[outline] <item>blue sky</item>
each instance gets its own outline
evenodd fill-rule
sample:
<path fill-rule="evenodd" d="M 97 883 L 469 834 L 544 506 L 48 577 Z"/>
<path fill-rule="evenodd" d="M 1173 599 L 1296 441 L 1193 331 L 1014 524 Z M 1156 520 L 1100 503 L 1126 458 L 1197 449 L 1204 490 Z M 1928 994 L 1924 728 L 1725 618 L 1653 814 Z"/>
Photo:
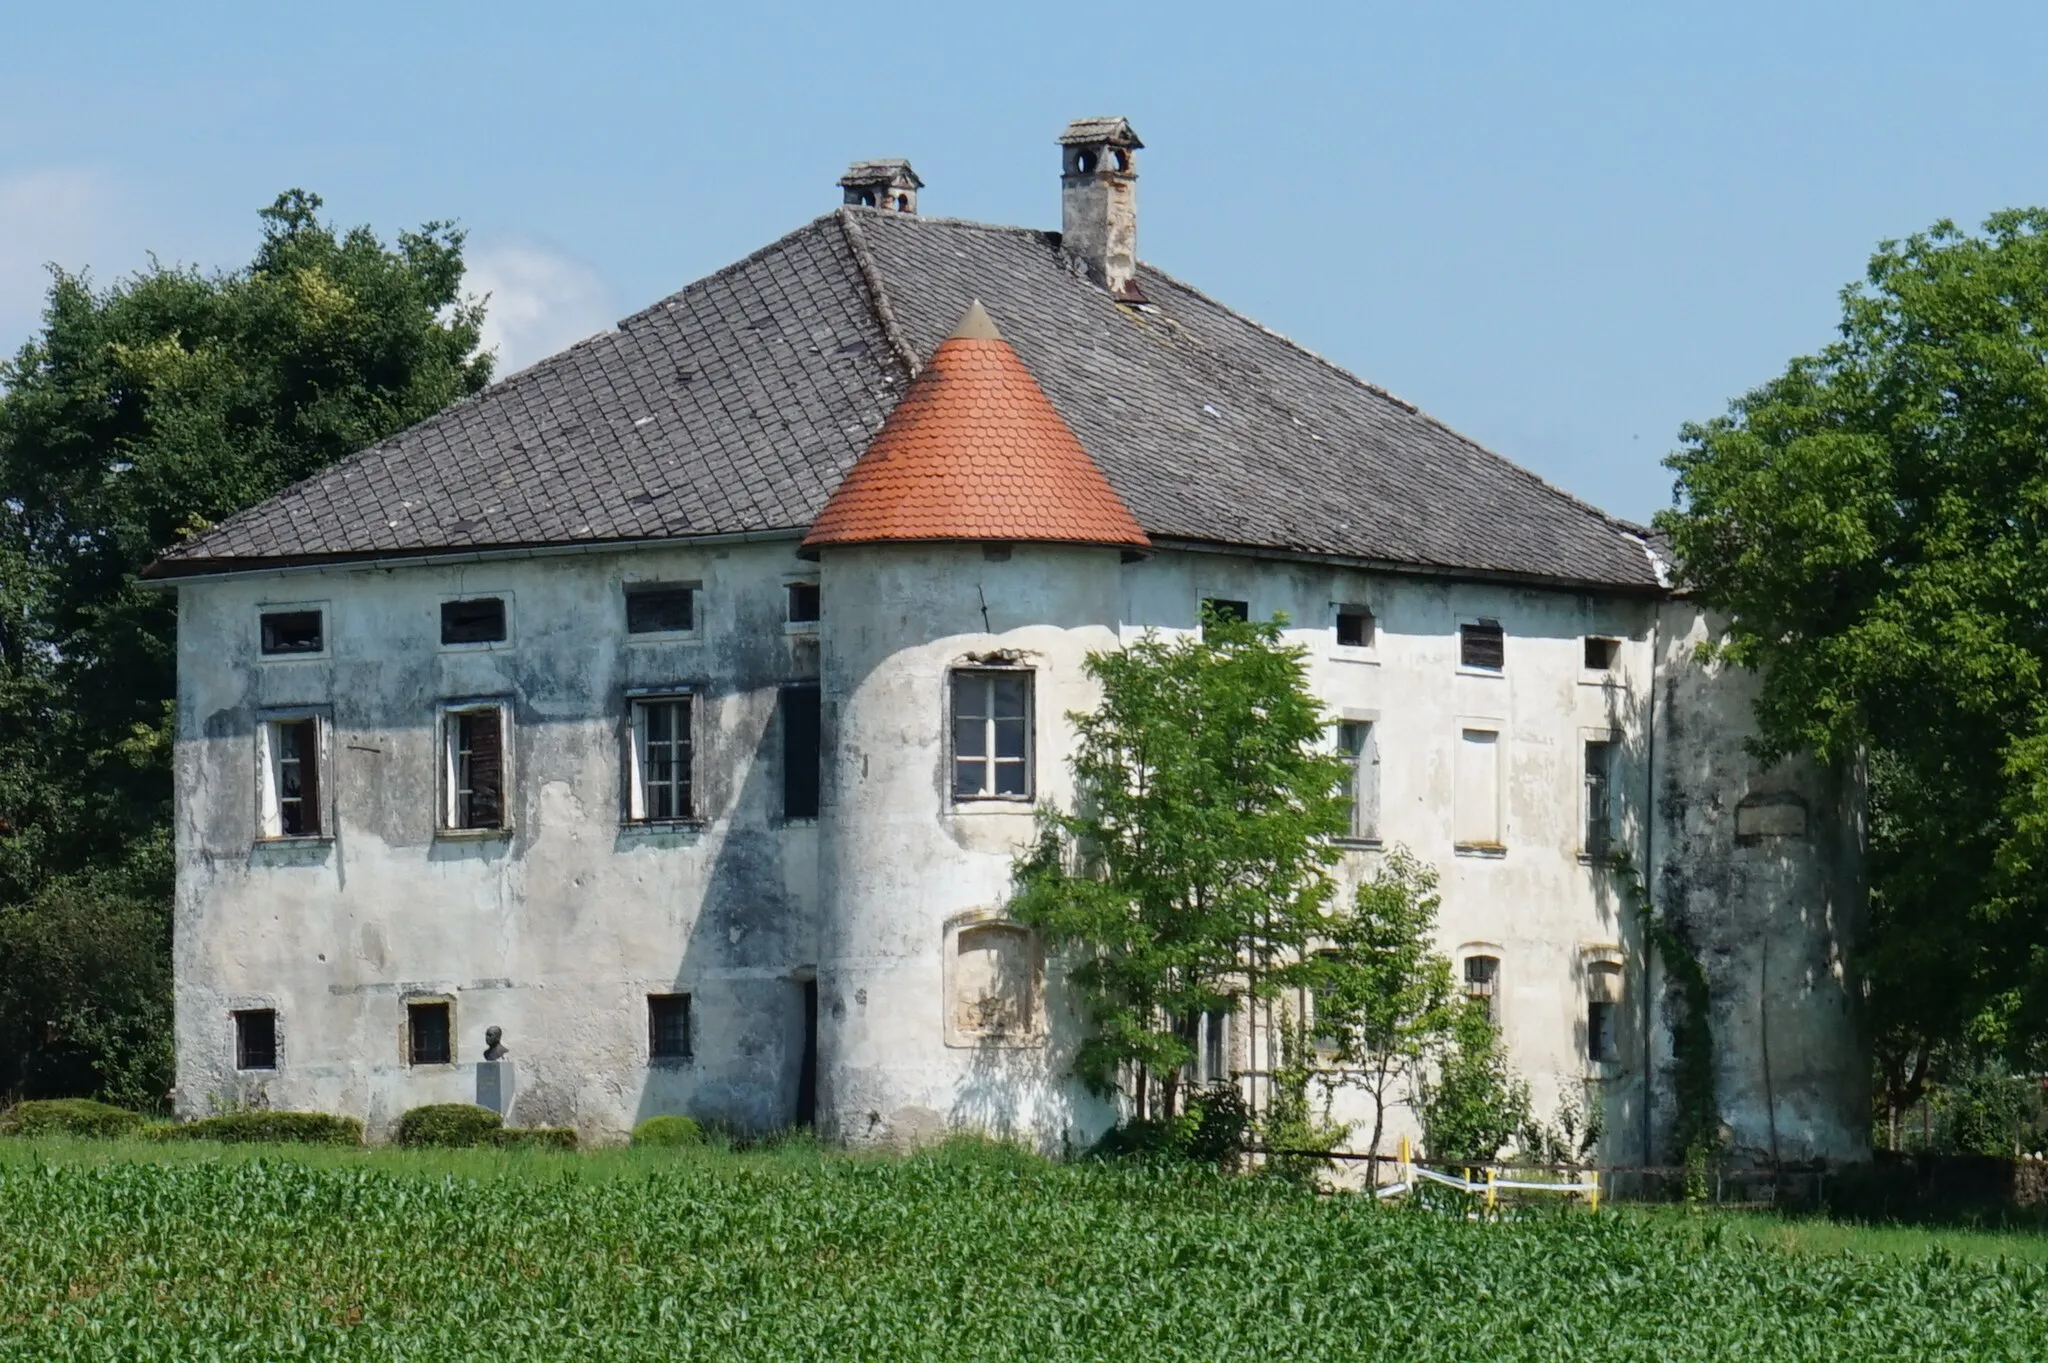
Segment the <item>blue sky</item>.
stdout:
<path fill-rule="evenodd" d="M 118 277 L 148 257 L 226 266 L 249 258 L 259 208 L 289 185 L 317 190 L 337 218 L 390 232 L 431 218 L 456 218 L 469 230 L 477 279 L 499 305 L 493 338 L 514 368 L 613 321 L 834 205 L 838 172 L 853 158 L 908 155 L 926 181 L 926 212 L 1057 227 L 1056 133 L 1071 116 L 1123 113 L 1148 141 L 1140 185 L 1140 254 L 1612 512 L 1643 518 L 1670 499 L 1663 457 L 1678 431 L 1830 338 L 1839 287 L 1859 274 L 1873 244 L 1948 217 L 1973 225 L 1998 206 L 2048 202 L 2048 83 L 2039 78 L 2048 6 L 1980 3 L 1493 4 L 843 5 L 353 4 L 324 6 L 35 4 L 5 0 L 0 28 L 0 344 L 11 350 L 34 327 L 45 260 Z"/>

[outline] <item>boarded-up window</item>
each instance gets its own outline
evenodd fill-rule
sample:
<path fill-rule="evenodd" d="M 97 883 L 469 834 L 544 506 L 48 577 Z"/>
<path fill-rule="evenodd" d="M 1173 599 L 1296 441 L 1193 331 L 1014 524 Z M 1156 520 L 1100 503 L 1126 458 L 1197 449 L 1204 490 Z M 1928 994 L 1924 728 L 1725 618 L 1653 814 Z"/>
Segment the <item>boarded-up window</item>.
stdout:
<path fill-rule="evenodd" d="M 1501 846 L 1499 733 L 1491 730 L 1468 728 L 1461 730 L 1457 757 L 1454 840 L 1460 846 L 1489 848 Z"/>
<path fill-rule="evenodd" d="M 1363 841 L 1379 838 L 1380 794 L 1379 769 L 1380 758 L 1375 724 L 1363 721 L 1345 721 L 1338 726 L 1339 749 L 1350 762 L 1349 793 L 1352 803 L 1349 836 Z"/>
<path fill-rule="evenodd" d="M 814 819 L 820 812 L 821 693 L 818 686 L 786 686 L 781 693 L 783 744 L 783 814 L 786 819 Z"/>
<path fill-rule="evenodd" d="M 444 718 L 447 800 L 444 826 L 453 829 L 489 829 L 506 827 L 504 709 L 496 704 L 447 711 Z"/>
<path fill-rule="evenodd" d="M 1017 1041 L 1034 1035 L 1038 1027 L 1039 966 L 1036 943 L 1027 929 L 1012 924 L 992 923 L 960 928 L 954 939 L 954 958 L 950 964 L 950 1030 L 962 1038 Z"/>
<path fill-rule="evenodd" d="M 1467 668 L 1488 671 L 1501 671 L 1504 665 L 1504 631 L 1498 621 L 1482 620 L 1463 624 L 1460 631 L 1460 666 Z"/>

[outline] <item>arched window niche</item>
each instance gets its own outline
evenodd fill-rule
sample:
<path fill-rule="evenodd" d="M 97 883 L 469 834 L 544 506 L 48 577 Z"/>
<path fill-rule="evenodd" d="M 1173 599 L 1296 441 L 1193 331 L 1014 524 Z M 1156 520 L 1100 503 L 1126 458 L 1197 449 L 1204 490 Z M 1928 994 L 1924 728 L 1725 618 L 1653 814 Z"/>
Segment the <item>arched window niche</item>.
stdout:
<path fill-rule="evenodd" d="M 945 1042 L 952 1047 L 1038 1047 L 1046 1040 L 1043 950 L 1034 932 L 992 910 L 975 910 L 949 920 L 945 929 Z"/>

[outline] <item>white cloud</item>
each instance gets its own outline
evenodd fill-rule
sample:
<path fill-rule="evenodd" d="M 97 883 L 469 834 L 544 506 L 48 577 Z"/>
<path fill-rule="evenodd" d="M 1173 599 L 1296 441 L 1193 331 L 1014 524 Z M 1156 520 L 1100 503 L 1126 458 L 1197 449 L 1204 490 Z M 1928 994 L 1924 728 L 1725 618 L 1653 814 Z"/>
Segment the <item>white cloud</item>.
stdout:
<path fill-rule="evenodd" d="M 498 353 L 497 375 L 513 373 L 613 324 L 618 314 L 612 291 L 596 270 L 580 261 L 528 240 L 513 238 L 468 250 L 465 289 L 476 296 L 488 295 L 482 331 L 483 346 Z"/>
<path fill-rule="evenodd" d="M 114 186 L 97 172 L 78 168 L 48 168 L 0 175 L 0 353 L 11 354 L 37 329 L 49 282 L 46 266 L 53 261 L 77 271 L 111 248 L 114 229 L 121 220 Z"/>

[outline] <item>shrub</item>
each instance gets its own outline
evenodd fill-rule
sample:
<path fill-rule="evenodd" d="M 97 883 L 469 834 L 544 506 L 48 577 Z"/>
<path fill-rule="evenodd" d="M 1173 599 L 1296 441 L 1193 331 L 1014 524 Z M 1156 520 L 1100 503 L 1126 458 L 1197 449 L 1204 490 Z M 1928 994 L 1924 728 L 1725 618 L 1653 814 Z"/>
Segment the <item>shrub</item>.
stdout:
<path fill-rule="evenodd" d="M 631 1144 L 637 1147 L 676 1147 L 700 1145 L 706 1143 L 706 1134 L 698 1122 L 687 1116 L 666 1115 L 647 1118 L 632 1131 Z"/>
<path fill-rule="evenodd" d="M 472 1104 L 452 1103 L 427 1105 L 408 1110 L 401 1116 L 395 1139 L 397 1145 L 408 1148 L 438 1147 L 459 1148 L 491 1145 L 503 1127 L 503 1118 L 492 1110 Z"/>
<path fill-rule="evenodd" d="M 147 1119 L 141 1114 L 91 1099 L 49 1099 L 26 1101 L 0 1114 L 0 1133 L 21 1136 L 61 1134 L 86 1137 L 113 1138 L 138 1134 Z"/>
<path fill-rule="evenodd" d="M 151 1132 L 159 1140 L 205 1140 L 226 1143 L 276 1143 L 333 1146 L 355 1146 L 363 1144 L 363 1125 L 358 1119 L 315 1112 L 252 1110 L 223 1114 L 186 1123 L 164 1125 Z"/>
<path fill-rule="evenodd" d="M 502 1128 L 492 1133 L 492 1143 L 502 1148 L 574 1151 L 578 1146 L 578 1133 L 574 1128 L 552 1127 Z"/>

